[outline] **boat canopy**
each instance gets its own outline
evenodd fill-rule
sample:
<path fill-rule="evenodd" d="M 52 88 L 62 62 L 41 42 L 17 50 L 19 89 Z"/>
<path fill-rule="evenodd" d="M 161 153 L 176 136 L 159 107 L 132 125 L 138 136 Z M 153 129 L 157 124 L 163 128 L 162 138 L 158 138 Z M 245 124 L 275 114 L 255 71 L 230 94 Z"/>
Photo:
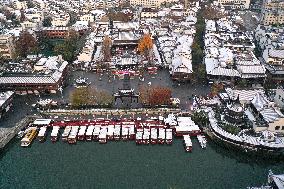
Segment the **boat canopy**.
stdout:
<path fill-rule="evenodd" d="M 35 125 L 49 125 L 50 124 L 52 120 L 50 119 L 37 119 L 32 123 Z"/>

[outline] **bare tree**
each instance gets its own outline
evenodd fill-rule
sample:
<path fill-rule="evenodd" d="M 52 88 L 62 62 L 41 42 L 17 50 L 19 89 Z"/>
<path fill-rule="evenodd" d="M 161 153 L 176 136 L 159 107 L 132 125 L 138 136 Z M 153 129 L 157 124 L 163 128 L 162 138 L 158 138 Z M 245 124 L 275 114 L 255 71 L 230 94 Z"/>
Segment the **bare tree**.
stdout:
<path fill-rule="evenodd" d="M 103 56 L 103 60 L 106 62 L 110 61 L 111 55 L 111 50 L 112 42 L 109 36 L 107 36 L 109 35 L 105 36 L 103 41 L 102 48 Z"/>

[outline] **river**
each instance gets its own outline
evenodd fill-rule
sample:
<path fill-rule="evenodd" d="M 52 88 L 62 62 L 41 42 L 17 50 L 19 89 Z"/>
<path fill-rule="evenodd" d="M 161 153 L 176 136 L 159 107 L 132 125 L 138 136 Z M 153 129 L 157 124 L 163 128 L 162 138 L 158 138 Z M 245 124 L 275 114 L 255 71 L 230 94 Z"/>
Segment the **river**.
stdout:
<path fill-rule="evenodd" d="M 259 186 L 263 184 L 267 181 L 268 170 L 271 169 L 276 173 L 283 173 L 284 169 L 284 163 L 278 163 L 266 160 L 257 159 L 243 154 L 229 151 L 210 142 L 205 150 L 200 148 L 196 139 L 193 140 L 193 153 L 185 153 L 181 139 L 175 139 L 172 146 L 162 145 L 136 146 L 135 141 L 129 141 L 109 142 L 106 144 L 100 144 L 96 142 L 83 142 L 79 141 L 76 145 L 70 145 L 60 141 L 54 144 L 50 140 L 50 136 L 45 143 L 40 143 L 36 141 L 28 148 L 24 148 L 20 147 L 19 139 L 15 139 L 1 152 L 0 161 L 0 188 L 92 188 L 122 188 L 126 189 L 135 188 L 160 188 L 164 189 L 171 188 L 181 189 L 185 188 L 212 189 L 234 189 L 245 188 L 248 186 Z"/>

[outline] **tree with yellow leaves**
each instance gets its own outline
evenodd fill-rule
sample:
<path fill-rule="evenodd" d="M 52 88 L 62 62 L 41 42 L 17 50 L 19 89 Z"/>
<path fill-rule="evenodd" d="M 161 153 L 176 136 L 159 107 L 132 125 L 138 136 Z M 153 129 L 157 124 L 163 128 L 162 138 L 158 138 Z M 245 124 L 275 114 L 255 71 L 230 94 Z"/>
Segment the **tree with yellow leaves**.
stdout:
<path fill-rule="evenodd" d="M 141 55 L 142 53 L 148 60 L 153 47 L 153 42 L 151 37 L 150 34 L 145 34 L 140 40 L 138 44 L 138 51 Z"/>

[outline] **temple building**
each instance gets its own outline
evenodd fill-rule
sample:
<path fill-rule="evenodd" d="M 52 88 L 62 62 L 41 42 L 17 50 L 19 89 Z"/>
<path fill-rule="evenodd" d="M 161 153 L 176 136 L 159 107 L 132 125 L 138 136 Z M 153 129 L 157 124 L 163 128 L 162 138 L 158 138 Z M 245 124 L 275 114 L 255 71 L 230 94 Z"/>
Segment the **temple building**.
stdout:
<path fill-rule="evenodd" d="M 230 100 L 227 104 L 225 108 L 225 114 L 224 118 L 228 123 L 239 126 L 243 126 L 245 124 L 244 119 L 245 121 L 244 107 L 240 104 L 239 99 L 238 97 L 236 100 Z"/>

